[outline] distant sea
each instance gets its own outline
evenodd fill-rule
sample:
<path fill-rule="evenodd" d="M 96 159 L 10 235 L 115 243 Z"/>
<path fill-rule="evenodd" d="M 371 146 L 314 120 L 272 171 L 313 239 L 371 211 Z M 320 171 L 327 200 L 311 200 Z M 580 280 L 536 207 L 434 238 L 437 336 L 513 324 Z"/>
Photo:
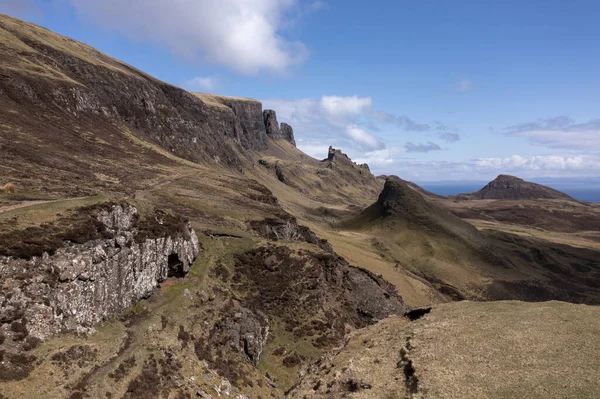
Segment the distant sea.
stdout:
<path fill-rule="evenodd" d="M 438 195 L 449 196 L 474 192 L 479 190 L 487 184 L 487 182 L 450 182 L 415 182 L 416 184 L 429 191 Z M 543 184 L 565 193 L 574 198 L 581 201 L 596 202 L 600 202 L 600 186 L 587 187 L 556 184 L 539 183 Z"/>

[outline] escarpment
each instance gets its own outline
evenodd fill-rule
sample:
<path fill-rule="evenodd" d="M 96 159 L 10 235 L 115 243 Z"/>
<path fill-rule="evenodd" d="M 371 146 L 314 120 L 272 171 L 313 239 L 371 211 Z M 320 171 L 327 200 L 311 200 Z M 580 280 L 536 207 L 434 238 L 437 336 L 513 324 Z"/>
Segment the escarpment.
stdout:
<path fill-rule="evenodd" d="M 261 103 L 250 99 L 194 94 L 161 81 L 77 41 L 52 33 L 41 27 L 5 16 L 0 16 L 0 30 L 4 36 L 0 60 L 0 118 L 4 122 L 0 128 L 0 147 L 7 156 L 0 158 L 0 167 L 9 166 L 6 179 L 21 181 L 23 187 L 37 187 L 40 179 L 31 176 L 44 176 L 42 184 L 52 191 L 61 191 L 79 195 L 95 192 L 109 185 L 130 189 L 160 172 L 150 165 L 173 164 L 173 156 L 197 163 L 221 164 L 240 171 L 250 155 L 244 150 L 267 150 L 270 139 L 283 138 L 293 143 L 293 131 L 289 125 L 279 126 L 275 120 L 274 129 L 267 132 Z M 80 187 L 62 188 L 60 181 L 82 180 Z M 21 141 L 2 139 L 15 136 L 17 130 L 28 134 Z M 135 170 L 148 169 L 137 176 L 130 176 L 123 170 Z M 91 174 L 89 164 L 98 164 Z M 39 167 L 31 171 L 32 163 Z M 108 157 L 115 162 L 106 163 Z"/>
<path fill-rule="evenodd" d="M 268 148 L 269 139 L 276 140 L 283 139 L 296 146 L 292 127 L 284 122 L 280 126 L 277 120 L 275 110 L 263 110 L 260 102 L 252 99 L 202 93 L 194 93 L 195 96 L 204 102 L 225 136 L 230 137 L 241 144 L 243 148 L 260 151 Z"/>
<path fill-rule="evenodd" d="M 92 209 L 99 224 L 87 227 L 101 231 L 97 238 L 80 244 L 66 242 L 48 253 L 28 259 L 0 256 L 0 276 L 3 282 L 0 292 L 0 319 L 2 323 L 0 330 L 5 338 L 4 347 L 16 349 L 27 336 L 42 340 L 62 331 L 83 332 L 92 331 L 95 325 L 133 305 L 142 298 L 148 297 L 159 284 L 170 276 L 184 277 L 199 252 L 199 242 L 189 223 L 172 216 L 158 212 L 141 221 L 136 207 L 124 204 L 112 204 Z M 17 334 L 12 326 L 23 326 Z"/>
<path fill-rule="evenodd" d="M 272 110 L 263 110 L 263 117 L 267 135 L 272 139 L 279 139 L 286 140 L 296 147 L 293 130 L 291 126 L 282 122 L 280 126 L 277 120 L 276 112 Z"/>

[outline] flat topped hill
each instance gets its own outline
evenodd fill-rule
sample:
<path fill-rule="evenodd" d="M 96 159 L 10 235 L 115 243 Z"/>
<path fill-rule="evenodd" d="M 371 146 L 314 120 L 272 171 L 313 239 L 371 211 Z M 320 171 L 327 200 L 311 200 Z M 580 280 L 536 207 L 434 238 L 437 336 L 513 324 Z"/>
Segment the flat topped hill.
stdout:
<path fill-rule="evenodd" d="M 515 200 L 538 199 L 556 199 L 573 200 L 573 198 L 559 191 L 553 189 L 549 187 L 534 183 L 528 182 L 515 176 L 505 175 L 500 175 L 477 192 L 465 195 L 472 199 L 498 199 Z"/>

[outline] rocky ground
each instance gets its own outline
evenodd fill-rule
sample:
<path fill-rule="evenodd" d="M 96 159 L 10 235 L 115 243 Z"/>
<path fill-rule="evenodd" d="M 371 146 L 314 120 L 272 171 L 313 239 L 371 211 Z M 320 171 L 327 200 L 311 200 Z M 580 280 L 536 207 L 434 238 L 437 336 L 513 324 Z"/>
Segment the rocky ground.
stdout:
<path fill-rule="evenodd" d="M 487 303 L 465 302 L 434 306 L 429 313 L 414 321 L 393 317 L 351 334 L 344 347 L 331 353 L 304 371 L 300 381 L 288 395 L 292 398 L 475 398 L 505 399 L 518 397 L 537 398 L 596 398 L 600 387 L 596 376 L 600 367 L 600 358 L 596 356 L 581 356 L 586 350 L 596 354 L 599 341 L 598 307 L 568 304 L 559 302 L 527 303 L 512 301 Z"/>
<path fill-rule="evenodd" d="M 599 304 L 599 248 L 595 247 L 596 207 L 568 199 L 479 200 L 438 197 L 400 178 L 377 179 L 366 165 L 357 165 L 340 150 L 332 148 L 318 161 L 296 149 L 293 129 L 255 100 L 185 92 L 70 39 L 7 16 L 0 16 L 0 150 L 0 188 L 0 217 L 0 397 L 11 398 L 97 398 L 245 398 L 294 397 L 514 397 L 530 391 L 534 397 L 587 397 L 600 391 L 589 374 L 598 369 L 595 307 L 560 303 L 464 302 L 460 300 L 559 300 L 587 304 Z M 492 189 L 514 191 L 512 184 L 495 184 Z M 552 381 L 540 372 L 545 368 L 551 371 Z M 494 223 L 484 228 L 472 220 Z M 429 314 L 417 308 L 434 306 Z"/>

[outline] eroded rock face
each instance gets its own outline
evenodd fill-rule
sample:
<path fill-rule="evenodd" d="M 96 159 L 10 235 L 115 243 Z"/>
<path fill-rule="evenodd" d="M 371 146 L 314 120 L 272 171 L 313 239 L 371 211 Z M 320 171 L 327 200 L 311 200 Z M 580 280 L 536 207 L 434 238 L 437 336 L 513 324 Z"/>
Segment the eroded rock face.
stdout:
<path fill-rule="evenodd" d="M 360 174 L 366 175 L 370 177 L 374 177 L 371 173 L 368 164 L 358 164 L 354 162 L 344 153 L 341 150 L 333 148 L 331 145 L 328 150 L 328 156 L 326 160 L 323 160 L 326 162 L 329 169 L 335 169 L 344 168 L 344 166 L 350 166 L 358 169 Z"/>
<path fill-rule="evenodd" d="M 252 231 L 265 238 L 276 241 L 281 240 L 298 241 L 302 241 L 317 245 L 321 249 L 333 254 L 333 248 L 327 240 L 319 238 L 314 232 L 307 227 L 299 225 L 296 218 L 290 215 L 285 214 L 280 217 L 267 218 L 262 220 L 249 221 L 248 226 Z"/>
<path fill-rule="evenodd" d="M 269 318 L 276 318 L 282 321 L 287 331 L 292 332 L 298 337 L 313 337 L 313 345 L 324 348 L 336 346 L 344 337 L 346 325 L 359 328 L 372 324 L 391 315 L 402 315 L 408 310 L 402 298 L 390 283 L 366 270 L 352 266 L 344 259 L 334 254 L 317 253 L 303 250 L 295 251 L 283 246 L 264 246 L 239 255 L 236 261 L 236 282 L 243 293 L 242 305 L 248 309 L 266 314 Z"/>
<path fill-rule="evenodd" d="M 281 123 L 280 127 L 280 131 L 282 139 L 286 140 L 295 146 L 296 146 L 293 129 L 289 124 L 285 123 Z"/>
<path fill-rule="evenodd" d="M 208 111 L 212 116 L 211 123 L 215 124 L 224 135 L 232 138 L 241 144 L 243 148 L 260 151 L 268 148 L 268 144 L 269 138 L 266 131 L 263 119 L 262 104 L 258 101 L 246 99 L 238 99 L 227 97 L 219 97 L 219 101 L 226 107 L 208 107 Z"/>
<path fill-rule="evenodd" d="M 263 313 L 259 311 L 254 312 L 239 305 L 235 302 L 218 324 L 217 323 L 213 329 L 209 340 L 211 345 L 215 346 L 224 345 L 228 345 L 237 351 L 244 354 L 255 367 L 258 363 L 269 334 L 269 321 L 267 316 Z"/>
<path fill-rule="evenodd" d="M 267 135 L 272 139 L 280 139 L 285 140 L 296 146 L 292 127 L 286 123 L 282 123 L 281 127 L 277 121 L 276 112 L 272 110 L 264 110 L 263 115 L 264 123 Z"/>
<path fill-rule="evenodd" d="M 35 257 L 29 260 L 0 257 L 0 276 L 4 283 L 0 292 L 0 320 L 4 323 L 0 329 L 4 335 L 15 341 L 19 341 L 18 337 L 9 330 L 7 323 L 19 322 L 23 324 L 27 335 L 43 340 L 61 331 L 90 332 L 97 323 L 131 306 L 141 299 L 150 295 L 156 287 L 170 275 L 179 276 L 186 274 L 201 248 L 197 238 L 189 223 L 182 224 L 183 228 L 160 237 L 143 236 L 138 227 L 137 208 L 127 205 L 113 205 L 112 209 L 99 212 L 98 220 L 103 223 L 112 238 L 99 239 L 80 244 L 67 244 L 52 255 L 45 254 L 41 257 Z"/>

